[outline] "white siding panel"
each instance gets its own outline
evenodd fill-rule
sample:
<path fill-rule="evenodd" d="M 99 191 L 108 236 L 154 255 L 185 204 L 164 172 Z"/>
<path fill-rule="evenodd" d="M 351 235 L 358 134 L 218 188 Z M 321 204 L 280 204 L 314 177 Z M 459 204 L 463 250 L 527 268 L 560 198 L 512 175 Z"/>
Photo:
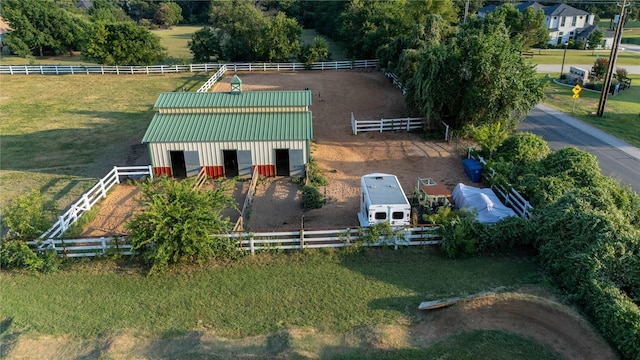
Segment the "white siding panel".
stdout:
<path fill-rule="evenodd" d="M 305 141 L 290 140 L 292 141 L 273 141 L 251 142 L 227 142 L 205 143 L 194 142 L 186 143 L 153 143 L 149 144 L 151 159 L 153 166 L 158 167 L 170 167 L 169 151 L 197 151 L 200 161 L 200 166 L 208 166 L 223 165 L 222 150 L 246 150 L 251 151 L 253 164 L 258 165 L 275 164 L 275 149 L 287 149 L 302 150 L 304 155 L 303 159 L 308 159 L 307 149 Z"/>

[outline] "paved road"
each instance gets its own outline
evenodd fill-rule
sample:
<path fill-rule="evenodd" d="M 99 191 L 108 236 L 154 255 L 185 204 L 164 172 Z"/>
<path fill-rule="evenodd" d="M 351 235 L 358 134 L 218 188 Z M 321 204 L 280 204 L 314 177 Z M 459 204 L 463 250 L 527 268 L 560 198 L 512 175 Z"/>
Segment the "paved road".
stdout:
<path fill-rule="evenodd" d="M 584 123 L 561 112 L 540 103 L 532 109 L 524 121 L 520 123 L 519 129 L 542 136 L 548 143 L 552 150 L 557 150 L 569 146 L 574 146 L 596 156 L 600 167 L 604 174 L 617 179 L 624 184 L 630 185 L 640 195 L 640 150 L 614 137 Z"/>

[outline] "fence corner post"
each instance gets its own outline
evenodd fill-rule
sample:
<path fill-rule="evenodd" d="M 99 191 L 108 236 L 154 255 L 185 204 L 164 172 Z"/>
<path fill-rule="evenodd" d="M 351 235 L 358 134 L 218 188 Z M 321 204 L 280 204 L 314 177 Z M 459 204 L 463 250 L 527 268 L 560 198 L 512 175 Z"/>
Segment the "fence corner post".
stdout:
<path fill-rule="evenodd" d="M 148 165 L 148 168 L 150 179 L 153 180 L 153 176 L 154 176 L 152 165 Z"/>
<path fill-rule="evenodd" d="M 114 166 L 113 169 L 115 177 L 116 183 L 118 183 L 119 185 L 120 182 L 118 170 L 118 167 L 116 166 Z"/>

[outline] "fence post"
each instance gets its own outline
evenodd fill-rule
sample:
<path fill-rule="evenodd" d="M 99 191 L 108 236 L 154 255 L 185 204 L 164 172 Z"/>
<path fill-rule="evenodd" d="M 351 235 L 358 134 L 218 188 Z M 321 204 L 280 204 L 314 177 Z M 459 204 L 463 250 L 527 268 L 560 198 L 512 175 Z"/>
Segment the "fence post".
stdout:
<path fill-rule="evenodd" d="M 346 241 L 347 245 L 350 245 L 351 229 L 349 228 L 347 228 L 347 237 Z"/>
<path fill-rule="evenodd" d="M 152 165 L 148 165 L 148 168 L 150 179 L 153 180 L 153 176 L 154 176 Z"/>
<path fill-rule="evenodd" d="M 300 232 L 300 246 L 301 250 L 303 250 L 305 246 L 304 243 L 304 229 L 301 229 Z"/>
<path fill-rule="evenodd" d="M 383 127 L 384 119 L 381 119 L 380 122 L 380 131 L 378 132 L 382 133 L 383 131 Z"/>
<path fill-rule="evenodd" d="M 105 254 L 106 250 L 106 242 L 105 237 L 101 237 L 102 253 L 103 254 Z"/>
<path fill-rule="evenodd" d="M 99 183 L 101 192 L 101 196 L 102 198 L 106 198 L 106 191 L 104 181 L 104 179 L 100 179 Z"/>
<path fill-rule="evenodd" d="M 250 251 L 251 255 L 255 255 L 254 239 L 253 236 L 251 236 L 249 241 L 250 245 Z"/>

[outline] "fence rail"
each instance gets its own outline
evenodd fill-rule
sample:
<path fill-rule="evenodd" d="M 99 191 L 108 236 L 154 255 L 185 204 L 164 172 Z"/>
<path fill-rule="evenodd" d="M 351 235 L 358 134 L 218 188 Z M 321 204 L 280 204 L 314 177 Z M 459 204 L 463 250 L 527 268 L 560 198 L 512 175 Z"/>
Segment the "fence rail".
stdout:
<path fill-rule="evenodd" d="M 121 167 L 115 166 L 106 176 L 101 179 L 88 191 L 81 196 L 79 200 L 75 203 L 62 215 L 58 219 L 47 231 L 40 236 L 40 239 L 51 239 L 61 237 L 68 228 L 79 219 L 82 214 L 92 208 L 100 199 L 105 198 L 108 191 L 114 186 L 119 183 L 121 177 L 131 177 L 152 176 L 153 172 L 150 166 L 143 166 Z"/>
<path fill-rule="evenodd" d="M 236 239 L 236 244 L 239 250 L 250 252 L 253 256 L 257 251 L 280 250 L 296 250 L 320 248 L 331 248 L 351 246 L 356 245 L 376 247 L 392 247 L 396 249 L 402 246 L 440 245 L 440 238 L 437 232 L 437 227 L 415 227 L 397 231 L 392 238 L 384 238 L 376 242 L 362 243 L 358 228 L 323 230 L 313 230 L 305 229 L 294 231 L 251 233 L 247 232 L 227 234 L 218 236 Z M 55 250 L 60 256 L 69 257 L 93 257 L 111 253 L 118 253 L 122 255 L 132 255 L 131 246 L 126 237 L 115 237 L 109 238 L 102 237 L 98 238 L 73 239 L 71 240 L 51 239 L 26 242 L 30 247 L 42 250 Z"/>
<path fill-rule="evenodd" d="M 377 60 L 356 60 L 350 61 L 316 62 L 309 67 L 302 63 L 239 63 L 219 64 L 215 63 L 180 65 L 131 66 L 72 65 L 20 65 L 0 66 L 0 74 L 21 75 L 27 75 L 34 74 L 43 75 L 84 74 L 116 74 L 120 75 L 180 73 L 185 72 L 206 72 L 217 71 L 226 66 L 226 70 L 239 71 L 289 71 L 354 69 L 373 68 L 377 67 Z"/>
<path fill-rule="evenodd" d="M 351 115 L 351 125 L 353 134 L 356 135 L 360 132 L 369 132 L 374 131 L 378 132 L 389 131 L 408 131 L 418 129 L 422 129 L 423 123 L 426 118 L 402 118 L 390 119 L 368 120 L 357 120 L 352 112 Z"/>
<path fill-rule="evenodd" d="M 493 184 L 492 189 L 500 195 L 505 205 L 506 205 L 513 209 L 516 214 L 521 217 L 529 217 L 533 208 L 529 202 L 515 189 L 508 184 Z M 484 166 L 485 166 L 485 170 L 482 175 L 492 180 L 495 177 L 496 173 L 494 169 L 486 166 L 487 162 L 482 157 L 472 153 L 472 147 L 469 150 L 469 157 L 472 157 Z"/>

